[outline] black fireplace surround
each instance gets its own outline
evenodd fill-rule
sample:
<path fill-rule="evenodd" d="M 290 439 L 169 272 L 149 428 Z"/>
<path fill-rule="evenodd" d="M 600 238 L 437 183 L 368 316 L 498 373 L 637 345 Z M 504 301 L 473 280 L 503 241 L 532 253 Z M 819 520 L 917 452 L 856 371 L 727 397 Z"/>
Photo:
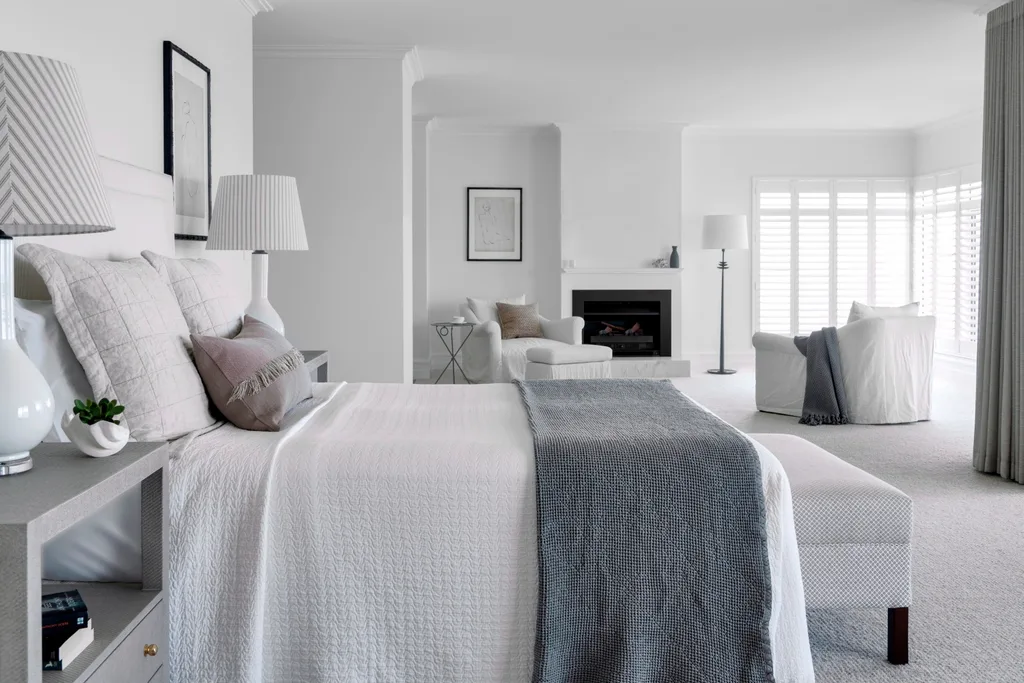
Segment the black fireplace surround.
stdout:
<path fill-rule="evenodd" d="M 583 343 L 609 346 L 616 357 L 671 357 L 671 290 L 573 290 L 572 295 L 572 315 L 584 318 Z"/>

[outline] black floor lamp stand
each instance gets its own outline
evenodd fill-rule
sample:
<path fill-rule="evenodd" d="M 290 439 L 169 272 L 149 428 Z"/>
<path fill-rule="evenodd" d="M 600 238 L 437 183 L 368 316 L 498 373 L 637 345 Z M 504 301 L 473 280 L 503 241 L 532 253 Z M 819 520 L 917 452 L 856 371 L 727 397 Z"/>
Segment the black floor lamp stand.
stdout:
<path fill-rule="evenodd" d="M 707 373 L 719 375 L 728 375 L 735 374 L 737 370 L 725 368 L 724 357 L 724 329 L 725 299 L 724 292 L 725 272 L 729 267 L 725 259 L 725 249 L 722 249 L 722 261 L 719 262 L 718 267 L 721 271 L 721 309 L 720 332 L 720 359 L 719 368 L 709 369 Z"/>

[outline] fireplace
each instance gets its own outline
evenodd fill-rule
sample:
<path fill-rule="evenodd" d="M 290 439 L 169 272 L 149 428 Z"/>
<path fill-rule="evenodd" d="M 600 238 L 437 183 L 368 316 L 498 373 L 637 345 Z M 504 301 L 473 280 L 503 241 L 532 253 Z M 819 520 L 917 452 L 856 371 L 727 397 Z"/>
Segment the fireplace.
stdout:
<path fill-rule="evenodd" d="M 671 290 L 572 290 L 572 315 L 584 318 L 583 343 L 608 346 L 616 357 L 670 357 L 672 350 Z"/>

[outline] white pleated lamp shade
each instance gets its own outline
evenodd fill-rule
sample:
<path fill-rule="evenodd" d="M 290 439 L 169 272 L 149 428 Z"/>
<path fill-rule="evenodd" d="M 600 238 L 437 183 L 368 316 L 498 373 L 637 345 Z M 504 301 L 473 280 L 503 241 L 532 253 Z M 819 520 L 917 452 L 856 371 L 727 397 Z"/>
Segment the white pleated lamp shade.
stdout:
<path fill-rule="evenodd" d="M 228 175 L 219 180 L 207 245 L 207 249 L 220 250 L 274 251 L 304 250 L 308 248 L 296 181 L 294 177 L 271 175 Z"/>
<path fill-rule="evenodd" d="M 706 215 L 703 219 L 703 231 L 702 248 L 707 249 L 721 250 L 748 249 L 748 238 L 747 217 L 743 215 Z"/>
<path fill-rule="evenodd" d="M 0 230 L 11 236 L 38 236 L 102 232 L 114 230 L 113 216 L 99 171 L 98 162 L 75 70 L 68 64 L 40 56 L 0 51 Z"/>

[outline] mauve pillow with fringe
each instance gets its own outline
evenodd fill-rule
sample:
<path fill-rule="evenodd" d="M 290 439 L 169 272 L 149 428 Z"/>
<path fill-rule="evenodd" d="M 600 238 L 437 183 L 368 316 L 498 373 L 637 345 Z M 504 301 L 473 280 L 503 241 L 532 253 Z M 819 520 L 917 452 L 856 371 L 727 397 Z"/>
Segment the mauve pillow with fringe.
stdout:
<path fill-rule="evenodd" d="M 226 419 L 239 428 L 256 431 L 278 431 L 285 415 L 300 402 L 311 396 L 312 390 L 311 380 L 300 351 L 267 324 L 246 315 L 241 330 L 233 339 L 210 336 L 191 335 L 196 365 L 212 401 Z"/>

